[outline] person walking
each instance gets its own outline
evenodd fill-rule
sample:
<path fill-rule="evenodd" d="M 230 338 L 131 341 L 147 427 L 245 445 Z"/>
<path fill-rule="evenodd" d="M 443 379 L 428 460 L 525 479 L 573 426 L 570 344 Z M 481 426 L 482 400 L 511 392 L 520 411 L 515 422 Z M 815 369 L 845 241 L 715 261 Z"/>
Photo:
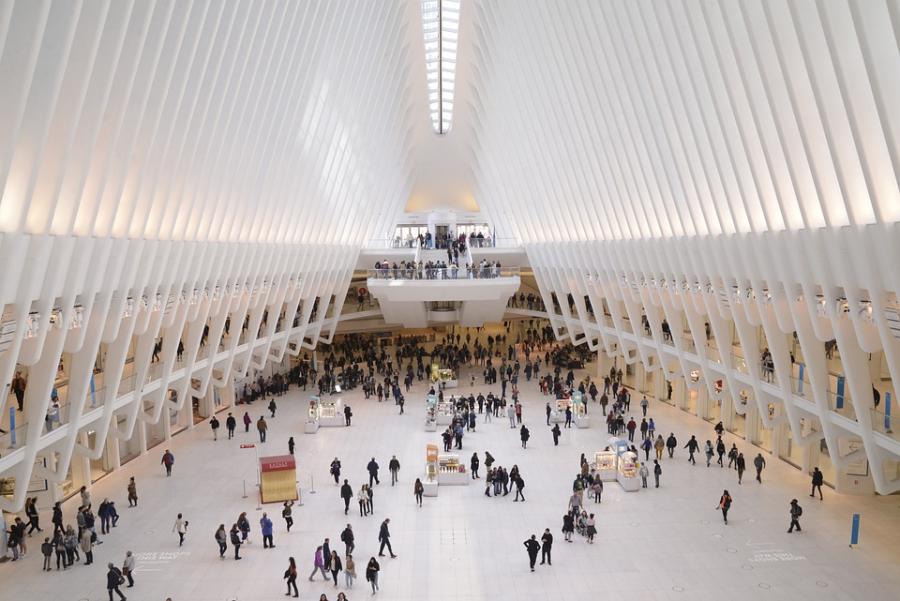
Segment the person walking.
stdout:
<path fill-rule="evenodd" d="M 227 544 L 228 536 L 226 532 L 224 524 L 220 524 L 214 535 L 214 537 L 219 547 L 220 559 L 224 559 L 224 556 L 227 551 Z"/>
<path fill-rule="evenodd" d="M 167 477 L 171 477 L 172 470 L 175 460 L 174 456 L 169 449 L 166 449 L 162 457 L 161 463 L 165 468 Z"/>
<path fill-rule="evenodd" d="M 480 461 L 478 457 L 477 452 L 474 452 L 470 460 L 470 470 L 472 473 L 472 479 L 476 479 L 480 478 L 478 474 L 479 467 L 480 465 Z"/>
<path fill-rule="evenodd" d="M 345 584 L 346 588 L 352 589 L 354 580 L 356 579 L 355 563 L 351 555 L 347 554 L 344 566 Z"/>
<path fill-rule="evenodd" d="M 249 429 L 252 422 L 252 418 L 249 416 L 249 412 L 245 411 L 245 413 L 242 419 L 243 422 L 245 426 L 245 433 L 249 433 Z"/>
<path fill-rule="evenodd" d="M 516 488 L 514 502 L 518 501 L 521 499 L 524 503 L 525 499 L 523 492 L 524 486 L 524 481 L 519 473 L 517 472 L 514 477 L 513 482 Z"/>
<path fill-rule="evenodd" d="M 649 453 L 653 446 L 653 442 L 650 438 L 642 438 L 641 444 L 641 448 L 645 451 L 645 462 L 649 461 Z"/>
<path fill-rule="evenodd" d="M 368 515 L 368 501 L 369 499 L 367 485 L 363 484 L 360 489 L 357 495 L 361 517 Z"/>
<path fill-rule="evenodd" d="M 385 547 L 387 547 L 391 558 L 396 558 L 397 556 L 393 553 L 390 541 L 390 536 L 389 528 L 390 518 L 386 518 L 382 523 L 380 527 L 378 538 L 380 545 L 378 556 L 383 557 L 384 556 L 383 551 Z"/>
<path fill-rule="evenodd" d="M 294 501 L 286 501 L 283 503 L 282 516 L 285 521 L 286 525 L 286 531 L 289 533 L 292 526 L 294 522 L 292 516 L 292 508 L 294 504 Z"/>
<path fill-rule="evenodd" d="M 792 499 L 790 503 L 790 526 L 787 532 L 792 533 L 795 527 L 799 533 L 802 531 L 799 521 L 799 519 L 802 515 L 802 507 L 798 503 L 797 499 Z"/>
<path fill-rule="evenodd" d="M 242 540 L 239 534 L 239 529 L 237 523 L 234 523 L 230 531 L 230 541 L 234 549 L 234 559 L 238 560 L 242 559 L 239 554 L 239 551 L 242 544 Z M 220 552 L 222 550 L 220 545 Z"/>
<path fill-rule="evenodd" d="M 348 523 L 345 528 L 342 532 L 340 536 L 340 540 L 345 543 L 345 555 L 348 556 L 352 555 L 352 554 L 355 549 L 355 536 L 352 530 L 352 526 Z"/>
<path fill-rule="evenodd" d="M 743 474 L 746 468 L 746 462 L 743 453 L 739 452 L 735 461 L 735 465 L 738 476 L 738 482 L 740 486 L 742 484 L 742 480 Z"/>
<path fill-rule="evenodd" d="M 273 541 L 273 521 L 268 517 L 266 512 L 264 512 L 260 520 L 261 532 L 263 540 L 264 548 L 275 548 Z"/>
<path fill-rule="evenodd" d="M 754 466 L 756 470 L 756 478 L 757 482 L 761 484 L 761 475 L 762 471 L 766 466 L 766 462 L 760 452 L 754 460 Z"/>
<path fill-rule="evenodd" d="M 732 498 L 727 490 L 724 491 L 720 498 L 717 508 L 721 510 L 723 517 L 723 519 L 726 526 L 728 523 L 728 512 L 731 506 L 732 502 Z"/>
<path fill-rule="evenodd" d="M 371 584 L 373 595 L 378 591 L 379 587 L 378 579 L 380 570 L 380 566 L 375 557 L 371 557 L 366 567 L 366 571 L 365 576 L 367 581 Z"/>
<path fill-rule="evenodd" d="M 347 427 L 351 426 L 352 413 L 352 409 L 349 405 L 345 405 L 344 410 L 345 422 L 345 426 Z"/>
<path fill-rule="evenodd" d="M 715 453 L 711 440 L 707 440 L 704 447 L 706 459 L 706 466 L 710 468 L 711 461 Z"/>
<path fill-rule="evenodd" d="M 132 475 L 129 480 L 127 487 L 127 494 L 129 505 L 129 507 L 136 507 L 138 503 L 138 497 L 135 479 Z"/>
<path fill-rule="evenodd" d="M 666 441 L 666 447 L 668 452 L 668 456 L 673 459 L 674 452 L 677 446 L 677 440 L 673 433 L 670 434 Z"/>
<path fill-rule="evenodd" d="M 551 406 L 549 400 L 548 402 L 547 400 L 545 409 L 546 421 L 546 425 L 549 426 L 552 412 Z"/>
<path fill-rule="evenodd" d="M 249 539 L 250 528 L 250 524 L 245 511 L 238 515 L 237 525 L 241 535 L 241 541 L 247 544 L 252 543 Z"/>
<path fill-rule="evenodd" d="M 642 410 L 642 416 L 645 417 L 647 416 L 647 410 L 649 405 L 649 401 L 644 394 L 640 402 L 640 406 Z"/>
<path fill-rule="evenodd" d="M 229 440 L 233 438 L 236 425 L 236 420 L 233 415 L 233 414 L 229 412 L 226 421 L 226 427 L 228 434 L 228 438 Z"/>
<path fill-rule="evenodd" d="M 178 513 L 172 531 L 178 533 L 179 537 L 179 547 L 183 546 L 183 544 L 188 526 L 188 521 L 184 519 L 182 513 Z"/>
<path fill-rule="evenodd" d="M 662 473 L 662 470 L 658 460 L 654 460 L 654 467 L 655 487 L 659 489 L 659 478 Z"/>
<path fill-rule="evenodd" d="M 344 502 L 345 508 L 345 515 L 347 515 L 349 510 L 349 505 L 353 495 L 352 487 L 349 484 L 346 478 L 340 490 L 340 496 Z"/>
<path fill-rule="evenodd" d="M 655 455 L 657 460 L 662 459 L 664 448 L 665 450 L 665 442 L 660 434 L 658 435 L 654 444 Z"/>
<path fill-rule="evenodd" d="M 93 555 L 92 550 L 93 546 L 92 531 L 86 528 L 82 532 L 80 538 L 80 547 L 85 556 L 85 561 L 84 565 L 89 565 L 93 563 Z"/>
<path fill-rule="evenodd" d="M 43 532 L 43 528 L 40 528 L 39 522 L 40 518 L 36 503 L 37 503 L 37 497 L 32 498 L 26 498 L 24 510 L 28 521 L 29 529 L 27 533 L 30 537 L 33 531 Z"/>
<path fill-rule="evenodd" d="M 400 464 L 395 455 L 391 455 L 393 456 L 389 462 L 389 470 L 391 474 L 391 485 L 393 486 L 398 480 L 398 473 L 400 468 Z"/>
<path fill-rule="evenodd" d="M 290 596 L 293 588 L 293 597 L 299 597 L 299 595 L 296 583 L 298 572 L 295 559 L 294 557 L 289 557 L 289 565 L 284 574 L 284 578 L 287 582 L 287 589 L 286 596 Z"/>
<path fill-rule="evenodd" d="M 379 465 L 373 456 L 370 461 L 367 465 L 367 470 L 369 474 L 369 488 L 373 487 L 373 482 L 377 485 L 380 483 L 378 476 Z"/>
<path fill-rule="evenodd" d="M 646 461 L 641 464 L 639 472 L 642 482 L 642 488 L 647 488 L 647 480 L 649 476 L 649 471 Z"/>
<path fill-rule="evenodd" d="M 259 420 L 257 422 L 257 428 L 259 435 L 260 443 L 266 443 L 267 428 L 268 429 L 267 423 L 264 418 L 264 416 L 260 416 Z"/>
<path fill-rule="evenodd" d="M 820 500 L 823 500 L 822 490 L 822 486 L 824 479 L 823 471 L 822 473 L 817 466 L 815 467 L 812 475 L 811 480 L 812 487 L 810 497 L 814 497 L 817 490 L 819 495 Z"/>
<path fill-rule="evenodd" d="M 115 592 L 119 597 L 121 601 L 126 601 L 125 595 L 120 591 L 119 587 L 125 581 L 120 570 L 115 567 L 113 563 L 108 563 L 107 582 L 107 588 L 109 597 L 109 601 L 113 601 L 113 592 Z"/>
<path fill-rule="evenodd" d="M 558 423 L 551 428 L 552 437 L 553 435 L 554 446 L 558 446 L 559 437 L 561 436 L 561 430 Z"/>
<path fill-rule="evenodd" d="M 334 478 L 335 484 L 338 484 L 341 473 L 341 462 L 336 456 L 332 462 L 331 462 L 329 471 L 333 478 Z"/>
<path fill-rule="evenodd" d="M 288 447 L 289 453 L 290 455 L 294 455 L 295 446 L 295 442 L 293 436 L 290 436 L 288 442 Z"/>
<path fill-rule="evenodd" d="M 527 443 L 530 437 L 530 433 L 527 427 L 523 424 L 520 429 L 520 438 L 523 450 L 527 448 Z"/>
<path fill-rule="evenodd" d="M 321 572 L 324 580 L 329 580 L 327 573 L 325 572 L 323 550 L 323 546 L 319 545 L 316 549 L 314 557 L 314 567 L 309 577 L 309 581 L 312 581 L 317 572 Z"/>
<path fill-rule="evenodd" d="M 563 522 L 562 531 L 564 535 L 564 540 L 567 542 L 572 542 L 572 535 L 574 531 L 574 519 L 571 513 L 566 513 L 563 517 Z"/>
<path fill-rule="evenodd" d="M 135 567 L 135 559 L 132 551 L 128 550 L 123 561 L 122 574 L 124 575 L 128 582 L 127 588 L 132 588 L 134 585 L 133 575 Z"/>
<path fill-rule="evenodd" d="M 414 484 L 414 494 L 416 502 L 421 509 L 422 506 L 424 490 L 424 485 L 418 477 Z"/>
<path fill-rule="evenodd" d="M 336 551 L 332 551 L 331 554 L 330 569 L 335 587 L 339 586 L 338 585 L 338 575 L 343 569 L 343 565 L 341 560 Z"/>
<path fill-rule="evenodd" d="M 553 537 L 549 528 L 546 528 L 541 538 L 541 565 L 547 564 L 552 565 L 551 556 L 553 541 Z"/>
<path fill-rule="evenodd" d="M 274 418 L 277 407 L 277 406 L 275 401 L 273 397 L 268 405 L 268 408 L 270 412 L 271 416 L 271 418 Z"/>
<path fill-rule="evenodd" d="M 220 423 L 214 414 L 210 420 L 210 425 L 213 435 L 215 441 L 217 441 L 217 433 L 220 426 Z"/>
<path fill-rule="evenodd" d="M 693 434 L 690 439 L 684 448 L 688 449 L 689 453 L 689 462 L 696 466 L 696 462 L 694 458 L 694 453 L 696 453 L 699 448 L 699 444 L 696 439 L 696 438 Z M 671 452 L 670 455 L 671 458 Z"/>
<path fill-rule="evenodd" d="M 523 542 L 529 558 L 529 565 L 531 572 L 535 572 L 535 565 L 541 545 L 536 541 L 536 535 L 532 534 L 530 538 Z"/>

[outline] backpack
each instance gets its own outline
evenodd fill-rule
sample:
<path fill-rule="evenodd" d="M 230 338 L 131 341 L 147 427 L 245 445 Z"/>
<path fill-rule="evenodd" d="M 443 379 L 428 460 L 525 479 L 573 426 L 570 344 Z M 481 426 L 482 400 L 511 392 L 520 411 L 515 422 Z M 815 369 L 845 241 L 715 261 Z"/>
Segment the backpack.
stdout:
<path fill-rule="evenodd" d="M 796 516 L 798 517 L 802 516 L 802 511 L 803 511 L 801 506 L 797 505 L 796 508 Z"/>

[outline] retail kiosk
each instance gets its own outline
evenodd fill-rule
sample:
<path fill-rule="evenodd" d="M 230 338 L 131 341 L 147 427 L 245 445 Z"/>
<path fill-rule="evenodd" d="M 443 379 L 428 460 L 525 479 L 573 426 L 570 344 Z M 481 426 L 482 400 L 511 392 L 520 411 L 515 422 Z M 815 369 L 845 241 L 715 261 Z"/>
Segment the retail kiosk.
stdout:
<path fill-rule="evenodd" d="M 567 408 L 572 408 L 573 406 L 572 398 L 566 397 L 564 398 L 557 398 L 555 401 L 555 406 L 551 416 L 551 421 L 555 423 L 565 423 L 565 412 Z M 574 414 L 574 407 L 573 409 L 573 416 Z"/>
<path fill-rule="evenodd" d="M 606 449 L 608 450 L 598 451 L 595 454 L 595 459 L 594 466 L 601 480 L 605 482 L 613 481 L 617 480 L 617 455 L 615 451 Z"/>
<path fill-rule="evenodd" d="M 630 451 L 626 451 L 619 456 L 618 461 L 618 469 L 617 480 L 624 490 L 628 492 L 637 492 L 641 487 L 641 482 L 638 473 L 636 455 Z"/>
<path fill-rule="evenodd" d="M 573 420 L 577 428 L 590 428 L 590 420 L 587 411 L 586 400 L 580 391 L 575 391 L 573 398 L 574 403 L 573 412 L 574 413 Z"/>
<path fill-rule="evenodd" d="M 317 433 L 319 426 L 319 414 L 320 416 L 319 403 L 320 400 L 318 396 L 312 396 L 309 401 L 306 421 L 304 427 L 305 434 L 313 434 Z"/>
<path fill-rule="evenodd" d="M 434 414 L 436 423 L 438 426 L 445 425 L 449 425 L 452 423 L 455 413 L 455 406 L 453 401 L 446 400 L 436 402 Z"/>
<path fill-rule="evenodd" d="M 321 427 L 344 427 L 346 424 L 346 419 L 343 413 L 343 402 L 341 396 L 333 397 L 324 398 L 320 398 L 318 404 L 318 422 Z"/>
<path fill-rule="evenodd" d="M 452 388 L 456 388 L 458 385 L 458 381 L 456 376 L 452 369 L 442 368 L 437 364 L 432 364 L 430 380 L 441 389 Z"/>
<path fill-rule="evenodd" d="M 260 494 L 262 503 L 273 503 L 299 500 L 299 495 L 297 487 L 296 466 L 294 455 L 259 457 L 260 477 Z"/>
<path fill-rule="evenodd" d="M 435 432 L 437 429 L 437 420 L 436 409 L 437 399 L 436 395 L 430 394 L 426 396 L 426 405 L 425 428 L 425 432 Z"/>
<path fill-rule="evenodd" d="M 428 444 L 426 447 L 425 477 L 423 481 L 423 496 L 430 497 L 437 497 L 439 484 L 438 479 L 438 446 L 434 444 Z"/>
<path fill-rule="evenodd" d="M 437 468 L 438 472 L 437 479 L 439 485 L 468 485 L 470 481 L 470 477 L 464 465 L 460 464 L 459 455 L 453 454 L 443 454 L 438 455 Z"/>

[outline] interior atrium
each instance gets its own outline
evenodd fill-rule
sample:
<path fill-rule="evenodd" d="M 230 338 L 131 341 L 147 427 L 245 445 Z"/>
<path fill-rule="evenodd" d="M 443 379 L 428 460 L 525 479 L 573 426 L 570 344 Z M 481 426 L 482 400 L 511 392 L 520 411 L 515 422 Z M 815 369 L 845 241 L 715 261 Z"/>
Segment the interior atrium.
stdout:
<path fill-rule="evenodd" d="M 900 591 L 900 427 L 893 429 L 900 358 L 900 0 L 0 0 L 0 384 L 1 595 L 3 599 L 263 601 L 290 595 L 308 599 L 571 600 L 600 595 L 632 600 L 889 600 Z"/>

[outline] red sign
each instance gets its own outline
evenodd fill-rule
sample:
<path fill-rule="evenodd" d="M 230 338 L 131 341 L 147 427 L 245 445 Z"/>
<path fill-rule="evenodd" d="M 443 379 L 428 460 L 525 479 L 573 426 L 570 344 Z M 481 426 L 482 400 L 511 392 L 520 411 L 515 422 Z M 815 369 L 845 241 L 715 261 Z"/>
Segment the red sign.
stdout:
<path fill-rule="evenodd" d="M 292 455 L 283 455 L 279 456 L 260 457 L 260 465 L 262 473 L 268 472 L 286 470 L 294 470 L 296 466 L 295 460 Z"/>
<path fill-rule="evenodd" d="M 256 445 L 254 444 L 241 444 L 240 447 L 241 449 L 250 448 L 255 448 Z"/>

